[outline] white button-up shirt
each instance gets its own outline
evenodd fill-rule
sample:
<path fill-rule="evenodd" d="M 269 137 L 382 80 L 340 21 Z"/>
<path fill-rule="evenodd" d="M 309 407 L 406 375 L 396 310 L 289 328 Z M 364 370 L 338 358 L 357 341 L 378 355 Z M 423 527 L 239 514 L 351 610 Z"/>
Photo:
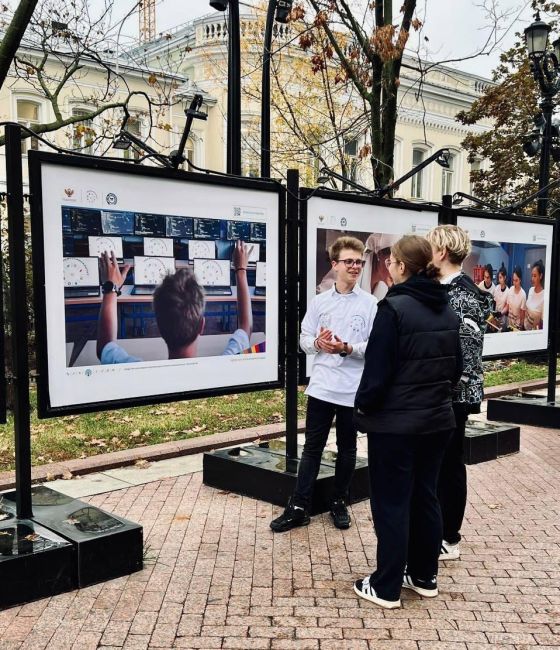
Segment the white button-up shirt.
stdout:
<path fill-rule="evenodd" d="M 314 297 L 303 320 L 300 337 L 300 347 L 305 353 L 314 355 L 311 375 L 306 394 L 318 399 L 340 405 L 353 407 L 355 396 L 363 371 L 365 351 L 377 309 L 377 299 L 362 289 L 356 284 L 350 293 L 343 294 L 338 292 L 335 285 L 329 290 Z M 352 353 L 345 357 L 316 350 L 314 345 L 315 339 L 319 336 L 321 327 L 329 329 L 343 341 L 352 345 Z"/>

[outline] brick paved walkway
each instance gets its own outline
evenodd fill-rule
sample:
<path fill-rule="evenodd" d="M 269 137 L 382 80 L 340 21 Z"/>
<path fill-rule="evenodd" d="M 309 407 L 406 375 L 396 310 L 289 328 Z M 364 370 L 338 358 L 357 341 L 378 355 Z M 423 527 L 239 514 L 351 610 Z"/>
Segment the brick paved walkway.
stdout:
<path fill-rule="evenodd" d="M 440 567 L 440 597 L 429 600 L 404 592 L 402 610 L 385 611 L 354 596 L 351 581 L 368 573 L 374 565 L 374 536 L 367 502 L 352 507 L 355 525 L 344 533 L 333 528 L 327 516 L 315 517 L 309 527 L 273 537 L 268 522 L 279 510 L 264 503 L 207 488 L 201 484 L 201 472 L 91 497 L 90 502 L 143 524 L 147 549 L 146 569 L 137 574 L 0 613 L 0 649 L 166 648 L 357 649 L 500 649 L 560 648 L 560 440 L 558 431 L 523 428 L 521 454 L 469 468 L 470 495 L 461 559 Z"/>

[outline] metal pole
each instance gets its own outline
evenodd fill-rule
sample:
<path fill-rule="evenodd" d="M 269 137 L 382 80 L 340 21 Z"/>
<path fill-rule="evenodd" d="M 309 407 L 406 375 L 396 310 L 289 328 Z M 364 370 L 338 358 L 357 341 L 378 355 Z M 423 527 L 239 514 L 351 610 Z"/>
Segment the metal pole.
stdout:
<path fill-rule="evenodd" d="M 539 190 L 543 190 L 549 183 L 550 161 L 550 152 L 552 132 L 552 119 L 553 105 L 551 96 L 547 94 L 540 105 L 544 119 L 544 125 L 542 139 L 539 172 Z M 545 189 L 538 199 L 537 214 L 540 216 L 547 216 L 548 196 L 548 189 Z"/>
<path fill-rule="evenodd" d="M 7 200 L 8 208 L 8 236 L 10 267 L 10 303 L 12 315 L 12 363 L 14 394 L 14 418 L 16 493 L 16 506 L 18 518 L 26 519 L 32 517 L 31 482 L 31 447 L 28 356 L 28 323 L 26 277 L 25 242 L 21 141 L 21 130 L 19 126 L 9 125 L 5 127 Z"/>
<path fill-rule="evenodd" d="M 286 346 L 286 470 L 295 474 L 297 468 L 298 448 L 297 450 L 298 394 L 299 320 L 298 297 L 299 271 L 298 255 L 299 249 L 299 174 L 297 170 L 288 170 L 287 177 L 287 212 L 286 235 Z"/>
<path fill-rule="evenodd" d="M 272 36 L 275 14 L 277 6 L 277 0 L 269 0 L 266 22 L 264 41 L 262 77 L 261 104 L 261 177 L 266 178 L 270 178 L 270 73 Z"/>
<path fill-rule="evenodd" d="M 547 399 L 550 403 L 555 401 L 556 389 L 557 357 L 557 318 L 558 300 L 557 296 L 558 286 L 558 273 L 559 269 L 558 256 L 560 252 L 558 244 L 558 228 L 556 228 L 555 237 L 553 243 L 551 276 L 550 274 L 549 311 L 548 344 L 549 357 L 547 389 Z M 544 120 L 539 170 L 539 190 L 543 190 L 549 182 L 551 136 L 552 138 L 552 120 L 553 104 L 551 94 L 546 94 L 540 105 Z M 547 216 L 548 200 L 548 189 L 544 189 L 538 199 L 537 212 L 538 216 Z"/>
<path fill-rule="evenodd" d="M 241 175 L 241 77 L 240 54 L 240 33 L 239 0 L 230 0 L 229 5 L 228 63 L 228 84 L 227 149 L 227 173 Z"/>

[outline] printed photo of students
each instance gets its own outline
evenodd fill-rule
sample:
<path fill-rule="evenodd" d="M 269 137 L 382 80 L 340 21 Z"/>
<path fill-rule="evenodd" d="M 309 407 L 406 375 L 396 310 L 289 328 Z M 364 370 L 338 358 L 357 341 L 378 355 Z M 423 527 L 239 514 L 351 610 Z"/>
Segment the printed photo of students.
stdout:
<path fill-rule="evenodd" d="M 507 300 L 509 288 L 507 284 L 507 270 L 502 266 L 498 271 L 497 277 L 498 283 L 494 290 L 493 295 L 495 306 L 494 318 L 489 324 L 490 326 L 486 333 L 491 333 L 505 329 L 507 322 L 506 316 L 507 312 Z"/>
<path fill-rule="evenodd" d="M 508 327 L 512 330 L 519 330 L 523 329 L 524 325 L 526 310 L 526 303 L 527 297 L 525 292 L 521 285 L 522 279 L 522 271 L 520 267 L 515 265 L 512 276 L 512 286 L 509 288 L 506 307 L 506 311 L 508 318 Z"/>
<path fill-rule="evenodd" d="M 526 311 L 524 323 L 525 330 L 543 329 L 544 293 L 544 277 L 545 269 L 542 260 L 539 260 L 533 264 L 531 272 L 531 285 L 526 302 Z"/>
<path fill-rule="evenodd" d="M 483 280 L 477 285 L 479 289 L 484 290 L 488 292 L 493 295 L 493 293 L 496 287 L 493 282 L 493 268 L 491 264 L 485 264 L 484 271 Z"/>

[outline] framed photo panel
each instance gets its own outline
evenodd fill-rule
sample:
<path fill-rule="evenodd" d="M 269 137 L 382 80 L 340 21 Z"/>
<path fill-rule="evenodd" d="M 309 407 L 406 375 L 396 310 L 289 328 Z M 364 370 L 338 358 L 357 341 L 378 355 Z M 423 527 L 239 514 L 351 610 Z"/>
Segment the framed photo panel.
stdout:
<path fill-rule="evenodd" d="M 277 184 L 258 180 L 218 177 L 105 161 L 33 152 L 29 156 L 31 193 L 33 251 L 39 373 L 39 415 L 43 417 L 282 386 L 284 331 L 280 297 L 283 285 L 284 233 L 284 190 Z"/>
<path fill-rule="evenodd" d="M 457 225 L 466 230 L 471 237 L 472 253 L 465 261 L 463 268 L 480 288 L 491 293 L 494 303 L 494 312 L 489 319 L 485 337 L 483 354 L 485 358 L 524 354 L 546 350 L 548 343 L 550 284 L 554 225 L 549 219 L 495 215 L 489 216 L 458 214 Z"/>
<path fill-rule="evenodd" d="M 302 260 L 306 260 L 299 276 L 305 279 L 300 302 L 300 323 L 313 296 L 331 288 L 335 279 L 329 258 L 328 249 L 337 238 L 343 235 L 356 237 L 364 243 L 366 263 L 359 280 L 360 287 L 381 299 L 385 296 L 391 281 L 385 262 L 389 255 L 391 246 L 404 234 L 424 235 L 438 224 L 438 207 L 406 205 L 396 201 L 380 201 L 369 198 L 328 191 L 314 192 L 310 190 L 302 190 L 303 197 L 309 197 L 302 205 Z M 311 371 L 313 360 L 311 355 L 303 356 L 300 365 L 300 382 L 306 383 Z"/>

